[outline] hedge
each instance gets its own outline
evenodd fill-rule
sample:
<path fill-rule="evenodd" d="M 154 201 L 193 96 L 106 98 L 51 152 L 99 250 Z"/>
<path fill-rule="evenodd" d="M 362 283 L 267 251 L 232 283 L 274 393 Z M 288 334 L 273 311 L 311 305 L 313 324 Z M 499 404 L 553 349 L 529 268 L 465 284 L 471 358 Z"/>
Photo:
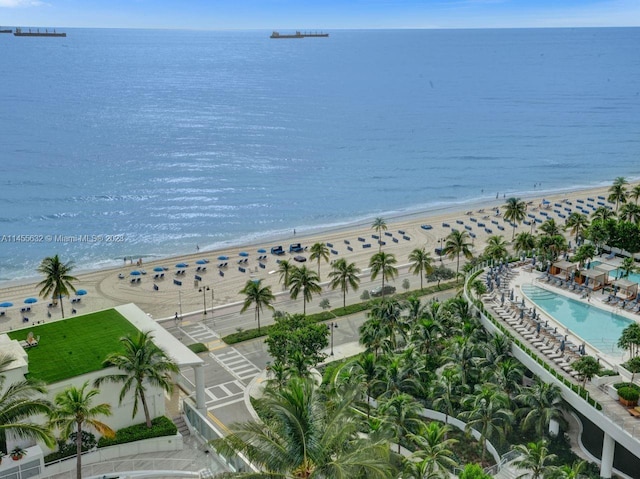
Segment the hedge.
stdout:
<path fill-rule="evenodd" d="M 204 352 L 208 352 L 208 348 L 205 344 L 201 343 L 194 343 L 187 346 L 191 351 L 197 354 L 200 353 Z"/>
<path fill-rule="evenodd" d="M 143 423 L 127 427 L 116 431 L 116 435 L 113 439 L 109 439 L 103 436 L 98 440 L 98 448 L 137 441 L 156 437 L 171 436 L 176 435 L 178 429 L 173 422 L 168 418 L 163 415 L 152 420 L 152 428 L 147 428 L 146 423 Z"/>
<path fill-rule="evenodd" d="M 381 300 L 372 300 L 341 307 L 328 311 L 307 315 L 307 319 L 312 322 L 321 322 L 358 313 L 370 309 L 373 304 Z M 235 344 L 260 337 L 267 336 L 269 332 L 270 324 L 269 326 L 261 327 L 259 331 L 255 328 L 249 329 L 228 335 L 222 338 L 225 343 L 229 345 Z M 443 283 L 439 286 L 434 286 L 418 290 L 396 294 L 394 297 L 400 300 L 405 300 L 410 297 L 419 297 L 458 287 L 459 283 L 452 281 L 451 282 Z"/>

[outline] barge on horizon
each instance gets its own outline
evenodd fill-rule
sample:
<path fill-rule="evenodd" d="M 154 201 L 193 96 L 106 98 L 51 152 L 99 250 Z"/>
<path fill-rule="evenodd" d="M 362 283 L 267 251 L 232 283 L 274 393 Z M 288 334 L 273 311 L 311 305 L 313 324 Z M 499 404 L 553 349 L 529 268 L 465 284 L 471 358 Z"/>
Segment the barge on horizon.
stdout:
<path fill-rule="evenodd" d="M 39 37 L 65 37 L 67 36 L 65 32 L 55 32 L 55 28 L 52 33 L 45 29 L 42 33 L 38 28 L 34 33 L 30 28 L 28 31 L 24 31 L 20 28 L 16 28 L 15 33 L 14 31 L 14 36 Z"/>
<path fill-rule="evenodd" d="M 328 33 L 318 32 L 312 32 L 314 33 L 306 32 L 303 33 L 297 30 L 295 34 L 281 34 L 277 31 L 273 31 L 270 38 L 275 39 L 301 38 L 312 37 L 328 37 L 329 35 Z"/>

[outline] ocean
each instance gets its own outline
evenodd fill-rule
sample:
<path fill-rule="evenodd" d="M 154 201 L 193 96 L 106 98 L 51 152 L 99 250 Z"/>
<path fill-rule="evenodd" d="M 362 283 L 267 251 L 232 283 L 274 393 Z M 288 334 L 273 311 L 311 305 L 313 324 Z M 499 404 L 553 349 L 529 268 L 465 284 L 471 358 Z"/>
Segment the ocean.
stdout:
<path fill-rule="evenodd" d="M 83 270 L 122 264 L 123 256 L 154 258 L 237 244 L 265 242 L 287 235 L 389 216 L 514 195 L 526 195 L 607 184 L 615 177 L 640 178 L 640 65 L 638 28 L 575 29 L 427 30 L 330 31 L 330 38 L 270 39 L 268 31 L 231 31 L 227 32 L 97 29 L 67 29 L 67 38 L 22 38 L 0 34 L 0 55 L 3 67 L 0 96 L 0 282 L 34 277 L 41 258 L 57 253 Z"/>

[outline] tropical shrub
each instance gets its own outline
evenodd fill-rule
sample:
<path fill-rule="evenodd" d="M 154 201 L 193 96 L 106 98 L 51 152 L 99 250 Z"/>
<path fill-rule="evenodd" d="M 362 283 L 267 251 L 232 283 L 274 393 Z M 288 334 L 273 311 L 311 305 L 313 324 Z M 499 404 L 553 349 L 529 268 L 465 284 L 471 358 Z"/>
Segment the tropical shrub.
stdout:
<path fill-rule="evenodd" d="M 208 352 L 208 348 L 205 344 L 201 343 L 195 343 L 187 346 L 191 351 L 197 354 L 200 353 L 204 352 Z"/>
<path fill-rule="evenodd" d="M 178 429 L 173 422 L 165 416 L 161 416 L 153 419 L 151 428 L 147 428 L 146 423 L 143 423 L 127 427 L 116 431 L 116 435 L 113 439 L 109 439 L 103 436 L 98 440 L 98 447 L 104 447 L 147 439 L 156 437 L 171 436 L 176 435 Z"/>
<path fill-rule="evenodd" d="M 629 387 L 620 387 L 617 391 L 619 397 L 627 401 L 637 401 L 640 396 L 640 392 L 637 389 Z"/>

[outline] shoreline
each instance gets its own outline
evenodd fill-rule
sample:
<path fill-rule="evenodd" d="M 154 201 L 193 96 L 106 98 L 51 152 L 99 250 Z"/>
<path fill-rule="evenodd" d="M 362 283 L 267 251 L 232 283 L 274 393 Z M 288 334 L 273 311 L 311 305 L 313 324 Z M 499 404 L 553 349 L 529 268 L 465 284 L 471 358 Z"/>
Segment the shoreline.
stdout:
<path fill-rule="evenodd" d="M 293 256 L 300 254 L 308 258 L 308 253 L 288 253 L 279 257 L 269 254 L 271 246 L 281 244 L 286 252 L 290 243 L 301 243 L 305 247 L 317 242 L 330 243 L 333 250 L 329 260 L 344 258 L 361 269 L 361 288 L 374 287 L 368 275 L 368 265 L 371 255 L 377 251 L 370 220 L 316 231 L 305 230 L 281 236 L 277 239 L 259 241 L 209 250 L 144 261 L 141 268 L 127 263 L 88 272 L 77 270 L 72 273 L 79 279 L 73 286 L 88 291 L 80 302 L 72 306 L 68 298 L 64 301 L 65 311 L 77 310 L 77 314 L 83 314 L 123 304 L 134 303 L 155 318 L 172 317 L 179 304 L 182 312 L 202 311 L 204 301 L 211 307 L 218 307 L 242 300 L 241 290 L 248 280 L 260 280 L 276 294 L 283 290 L 276 273 L 278 260 L 293 260 Z M 388 226 L 384 250 L 396 256 L 399 268 L 406 268 L 409 253 L 416 248 L 426 247 L 436 265 L 439 258 L 434 252 L 454 227 L 472 229 L 476 237 L 472 242 L 472 250 L 475 256 L 484 249 L 486 240 L 490 235 L 502 235 L 507 242 L 511 242 L 512 228 L 493 210 L 504 205 L 503 197 L 482 202 L 445 205 L 441 208 L 383 216 Z M 48 318 L 48 312 L 54 320 L 59 317 L 59 307 L 47 309 L 50 299 L 39 298 L 36 284 L 43 278 L 0 284 L 0 302 L 9 301 L 15 305 L 5 310 L 7 315 L 0 319 L 0 329 L 22 327 L 24 315 L 20 312 L 24 298 L 38 297 L 37 303 L 32 305 L 28 325 Z M 555 203 L 589 197 L 606 196 L 607 187 L 602 187 L 520 197 L 530 205 L 530 212 L 537 210 L 543 198 Z M 131 282 L 131 273 L 134 269 L 144 269 L 148 273 L 137 282 Z M 323 284 L 327 281 L 330 265 L 322 262 L 320 279 Z M 228 257 L 228 267 L 219 270 L 216 257 L 223 254 Z M 210 259 L 205 272 L 199 271 L 195 262 L 204 258 Z M 184 275 L 176 275 L 176 264 L 182 262 L 189 264 Z M 239 253 L 246 250 L 249 254 L 246 263 L 239 264 Z M 154 277 L 156 267 L 166 267 L 163 278 Z M 200 288 L 210 288 L 211 297 L 204 298 Z M 308 268 L 316 270 L 317 261 L 307 261 Z M 257 248 L 266 248 L 267 254 L 256 253 Z M 426 230 L 421 228 L 421 224 L 430 224 L 433 228 Z M 555 217 L 551 209 L 547 209 L 549 217 Z M 521 226 L 520 230 L 529 231 L 529 226 Z M 194 275 L 201 276 L 200 282 L 195 280 Z M 65 262 L 74 259 L 62 257 Z M 446 260 L 447 266 L 451 267 L 451 261 Z M 479 226 L 485 220 L 486 226 Z"/>

